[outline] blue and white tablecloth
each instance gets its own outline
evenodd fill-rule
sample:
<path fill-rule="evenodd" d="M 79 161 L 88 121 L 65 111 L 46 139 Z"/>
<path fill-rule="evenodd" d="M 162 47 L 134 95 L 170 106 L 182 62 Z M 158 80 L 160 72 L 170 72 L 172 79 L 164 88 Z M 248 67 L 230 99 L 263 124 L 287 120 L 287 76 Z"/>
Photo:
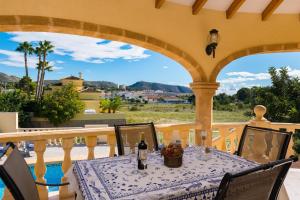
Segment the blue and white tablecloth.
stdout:
<path fill-rule="evenodd" d="M 137 199 L 149 200 L 160 199 L 170 199 L 174 200 L 189 199 L 213 199 L 217 193 L 218 187 L 222 178 L 226 172 L 237 172 L 257 166 L 257 164 L 246 160 L 237 156 L 216 150 L 213 150 L 211 159 L 206 161 L 199 159 L 200 152 L 200 148 L 188 148 L 184 150 L 183 165 L 179 168 L 169 168 L 163 165 L 163 158 L 156 153 L 148 154 L 148 169 L 144 170 L 137 170 L 136 156 L 126 156 L 110 158 L 105 158 L 92 160 L 76 161 L 74 165 L 73 171 L 80 189 L 82 193 L 82 197 L 87 200 L 106 199 L 120 199 L 124 200 Z"/>

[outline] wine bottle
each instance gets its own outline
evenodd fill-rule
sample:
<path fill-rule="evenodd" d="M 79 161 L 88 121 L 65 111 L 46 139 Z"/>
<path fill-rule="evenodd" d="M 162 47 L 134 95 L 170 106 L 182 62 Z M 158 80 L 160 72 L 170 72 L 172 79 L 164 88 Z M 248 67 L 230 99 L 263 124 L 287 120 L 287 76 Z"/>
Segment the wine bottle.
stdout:
<path fill-rule="evenodd" d="M 138 161 L 138 169 L 142 170 L 147 169 L 147 162 L 146 164 L 147 158 L 147 144 L 145 142 L 145 136 L 143 132 L 141 134 L 141 140 L 139 144 L 138 145 L 138 155 L 137 159 Z"/>

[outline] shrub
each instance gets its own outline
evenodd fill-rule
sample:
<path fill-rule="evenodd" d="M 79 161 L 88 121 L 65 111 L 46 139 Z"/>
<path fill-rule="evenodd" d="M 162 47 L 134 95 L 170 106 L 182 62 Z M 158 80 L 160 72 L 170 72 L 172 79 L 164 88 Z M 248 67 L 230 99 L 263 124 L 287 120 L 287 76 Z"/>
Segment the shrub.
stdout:
<path fill-rule="evenodd" d="M 109 114 L 110 113 L 112 112 L 115 113 L 117 109 L 118 110 L 121 107 L 122 101 L 120 97 L 116 97 L 112 99 L 104 99 L 100 100 L 100 106 L 99 106 L 102 110 L 103 113 L 106 112 L 107 109 Z"/>
<path fill-rule="evenodd" d="M 28 112 L 24 112 L 24 108 L 27 104 L 29 101 L 28 96 L 20 91 L 12 91 L 14 92 L 1 93 L 0 96 L 0 111 L 3 112 L 18 112 L 19 120 L 19 125 L 22 127 L 26 127 L 30 121 L 29 115 Z"/>
<path fill-rule="evenodd" d="M 129 111 L 138 111 L 139 110 L 137 106 L 133 106 L 129 108 Z"/>
<path fill-rule="evenodd" d="M 63 86 L 61 90 L 56 91 L 51 94 L 46 95 L 42 101 L 42 115 L 48 119 L 54 126 L 58 126 L 58 125 L 70 120 L 75 117 L 75 115 L 79 113 L 83 110 L 84 106 L 83 102 L 80 100 L 78 92 L 74 89 L 73 85 L 69 84 L 70 85 Z"/>
<path fill-rule="evenodd" d="M 35 83 L 33 83 L 31 78 L 26 76 L 25 76 L 21 79 L 20 80 L 18 84 L 18 88 L 22 90 L 28 94 L 29 95 L 34 92 L 35 87 Z"/>

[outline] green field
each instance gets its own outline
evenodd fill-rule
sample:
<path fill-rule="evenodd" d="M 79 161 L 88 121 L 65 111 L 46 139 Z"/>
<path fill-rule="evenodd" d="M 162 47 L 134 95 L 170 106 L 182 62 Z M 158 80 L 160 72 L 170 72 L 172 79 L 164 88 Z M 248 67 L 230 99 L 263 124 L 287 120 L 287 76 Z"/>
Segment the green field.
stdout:
<path fill-rule="evenodd" d="M 136 106 L 137 111 L 130 111 L 130 108 L 135 105 L 123 105 L 119 112 L 124 113 L 126 117 L 128 123 L 148 122 L 161 123 L 177 123 L 194 122 L 195 118 L 195 113 L 194 109 L 191 105 L 181 104 L 146 104 L 141 106 L 140 105 Z M 248 110 L 241 110 L 233 112 L 225 111 L 214 111 L 213 114 L 214 118 L 214 122 L 242 122 L 250 120 L 250 117 L 244 116 L 244 112 Z"/>

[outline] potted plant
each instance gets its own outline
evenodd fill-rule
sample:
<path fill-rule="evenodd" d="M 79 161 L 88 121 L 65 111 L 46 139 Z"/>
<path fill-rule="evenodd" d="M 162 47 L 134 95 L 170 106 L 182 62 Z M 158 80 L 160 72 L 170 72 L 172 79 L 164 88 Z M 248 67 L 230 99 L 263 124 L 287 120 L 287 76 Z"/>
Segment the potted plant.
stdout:
<path fill-rule="evenodd" d="M 171 168 L 177 168 L 181 166 L 182 165 L 183 149 L 180 143 L 172 143 L 167 146 L 168 147 L 163 147 L 161 151 L 161 154 L 164 158 L 164 165 Z"/>

